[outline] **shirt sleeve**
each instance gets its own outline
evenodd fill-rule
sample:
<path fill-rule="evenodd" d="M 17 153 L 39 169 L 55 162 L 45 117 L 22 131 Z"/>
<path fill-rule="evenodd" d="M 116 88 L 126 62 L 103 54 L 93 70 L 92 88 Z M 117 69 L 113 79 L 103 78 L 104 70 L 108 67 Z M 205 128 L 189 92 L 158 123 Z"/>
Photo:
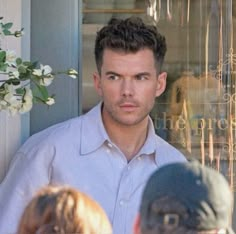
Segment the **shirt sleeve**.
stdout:
<path fill-rule="evenodd" d="M 15 155 L 14 159 L 6 176 L 0 186 L 0 233 L 9 234 L 17 233 L 18 224 L 25 207 L 31 199 L 34 194 L 39 190 L 39 188 L 49 184 L 52 171 L 52 164 L 54 153 L 45 148 L 46 149 L 40 150 L 40 149 L 25 153 L 26 152 L 19 152 Z"/>

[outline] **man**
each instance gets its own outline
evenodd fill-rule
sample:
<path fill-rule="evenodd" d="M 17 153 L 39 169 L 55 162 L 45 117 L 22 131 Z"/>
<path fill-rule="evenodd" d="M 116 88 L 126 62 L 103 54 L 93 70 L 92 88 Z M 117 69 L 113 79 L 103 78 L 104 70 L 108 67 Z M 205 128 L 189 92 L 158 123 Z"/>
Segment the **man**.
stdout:
<path fill-rule="evenodd" d="M 7 175 L 1 186 L 0 195 L 0 233 L 10 233 L 16 230 L 17 223 L 24 207 L 38 188 L 49 184 L 70 185 L 88 194 L 104 208 L 113 226 L 114 234 L 131 234 L 134 219 L 137 212 L 142 190 L 150 174 L 158 167 L 171 162 L 180 161 L 185 161 L 184 156 L 174 148 L 155 134 L 154 128 L 149 115 L 156 98 L 165 91 L 167 73 L 160 71 L 166 50 L 165 38 L 159 34 L 155 26 L 147 26 L 138 18 L 130 18 L 125 20 L 111 20 L 108 25 L 101 29 L 97 34 L 95 45 L 95 57 L 98 71 L 94 74 L 94 84 L 98 94 L 102 97 L 102 101 L 88 113 L 82 116 L 51 127 L 31 137 L 18 151 Z"/>
<path fill-rule="evenodd" d="M 144 190 L 140 208 L 140 213 L 137 217 L 135 222 L 134 229 L 134 234 L 222 234 L 233 234 L 231 227 L 231 220 L 233 205 L 233 197 L 229 185 L 224 176 L 213 169 L 203 166 L 197 161 L 186 163 L 174 163 L 162 167 L 152 174 Z"/>

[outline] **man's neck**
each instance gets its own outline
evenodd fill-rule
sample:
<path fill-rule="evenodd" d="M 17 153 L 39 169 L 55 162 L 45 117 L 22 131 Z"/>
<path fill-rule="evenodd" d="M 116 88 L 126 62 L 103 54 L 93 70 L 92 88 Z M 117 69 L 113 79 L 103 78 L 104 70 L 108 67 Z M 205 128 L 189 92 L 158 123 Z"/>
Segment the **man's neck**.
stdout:
<path fill-rule="evenodd" d="M 111 122 L 107 123 L 103 123 L 109 136 L 112 142 L 116 144 L 125 156 L 127 159 L 127 161 L 130 161 L 140 150 L 144 144 L 147 136 L 148 130 L 148 117 L 140 123 L 136 125 L 129 126 L 125 126 Z"/>

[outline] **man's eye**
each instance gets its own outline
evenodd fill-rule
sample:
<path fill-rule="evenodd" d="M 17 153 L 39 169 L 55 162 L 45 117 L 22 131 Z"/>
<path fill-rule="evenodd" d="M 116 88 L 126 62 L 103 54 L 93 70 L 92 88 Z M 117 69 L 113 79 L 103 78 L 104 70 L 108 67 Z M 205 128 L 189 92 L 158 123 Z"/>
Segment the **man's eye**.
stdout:
<path fill-rule="evenodd" d="M 136 80 L 147 80 L 149 78 L 146 76 L 142 75 L 138 75 L 137 77 L 136 75 Z"/>
<path fill-rule="evenodd" d="M 119 78 L 120 77 L 115 75 L 111 75 L 107 78 L 110 80 L 118 80 Z"/>

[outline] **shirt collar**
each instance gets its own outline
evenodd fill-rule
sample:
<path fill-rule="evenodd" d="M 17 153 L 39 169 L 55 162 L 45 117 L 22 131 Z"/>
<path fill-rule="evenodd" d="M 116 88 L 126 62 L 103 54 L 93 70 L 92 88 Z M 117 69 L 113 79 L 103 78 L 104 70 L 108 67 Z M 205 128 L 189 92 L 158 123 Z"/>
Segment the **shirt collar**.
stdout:
<path fill-rule="evenodd" d="M 96 150 L 106 141 L 110 141 L 109 137 L 107 133 L 103 124 L 101 110 L 102 106 L 102 102 L 101 102 L 97 105 L 86 114 L 82 116 L 81 137 L 81 155 L 87 154 Z M 151 154 L 155 152 L 156 148 L 156 139 L 155 130 L 151 119 L 149 116 L 148 125 L 148 133 L 147 138 L 144 144 L 139 153 L 139 155 L 146 154 Z"/>
<path fill-rule="evenodd" d="M 101 112 L 102 102 L 101 102 L 93 108 L 86 114 L 82 116 L 81 137 L 81 155 L 87 154 L 98 149 L 105 141 L 109 139 L 103 124 Z"/>
<path fill-rule="evenodd" d="M 156 149 L 156 136 L 155 131 L 152 120 L 151 119 L 149 115 L 148 124 L 148 132 L 146 140 L 144 144 L 139 153 L 139 155 L 144 155 L 142 154 L 146 155 L 145 154 L 147 155 L 155 153 Z"/>

